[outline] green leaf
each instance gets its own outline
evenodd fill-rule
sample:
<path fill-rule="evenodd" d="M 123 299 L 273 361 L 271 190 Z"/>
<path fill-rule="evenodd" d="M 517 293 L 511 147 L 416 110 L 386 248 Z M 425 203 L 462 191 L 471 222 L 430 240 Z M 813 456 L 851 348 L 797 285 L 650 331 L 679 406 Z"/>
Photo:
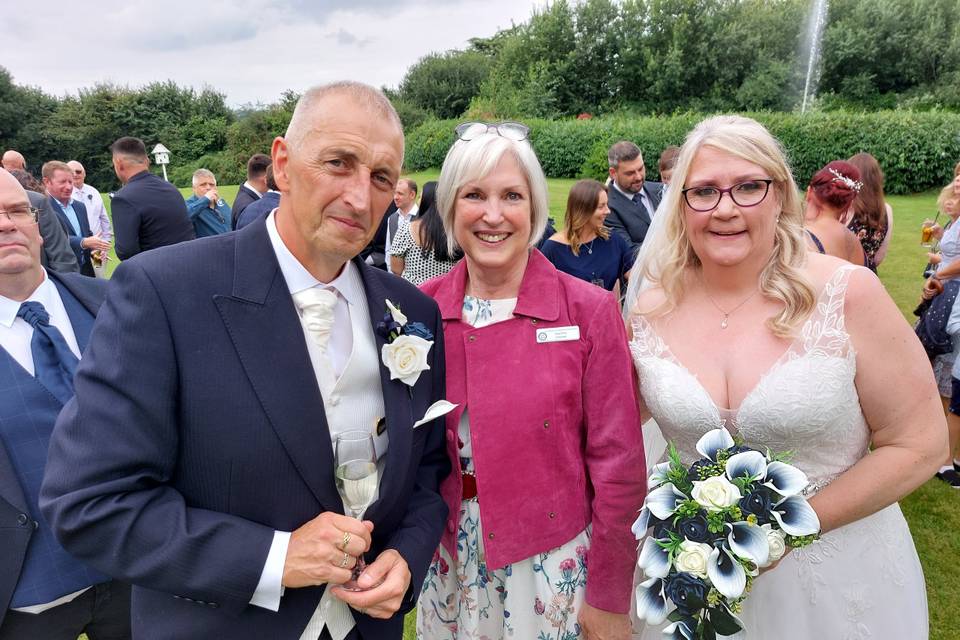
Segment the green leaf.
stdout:
<path fill-rule="evenodd" d="M 732 635 L 742 629 L 735 618 L 723 607 L 709 609 L 709 617 L 717 633 L 721 635 Z"/>

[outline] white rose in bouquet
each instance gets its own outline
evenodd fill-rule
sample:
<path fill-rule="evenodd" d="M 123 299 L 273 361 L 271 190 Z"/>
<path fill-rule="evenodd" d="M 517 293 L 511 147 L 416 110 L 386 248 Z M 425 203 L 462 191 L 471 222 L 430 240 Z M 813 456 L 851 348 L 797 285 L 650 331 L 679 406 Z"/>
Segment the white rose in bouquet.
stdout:
<path fill-rule="evenodd" d="M 762 566 L 768 566 L 782 558 L 785 553 L 786 549 L 785 537 L 782 531 L 775 529 L 769 524 L 765 524 L 761 527 L 766 535 L 769 549 L 769 553 L 768 562 Z"/>
<path fill-rule="evenodd" d="M 709 511 L 719 511 L 736 504 L 741 500 L 742 496 L 739 489 L 721 475 L 712 477 L 702 481 L 694 481 L 691 496 L 697 503 Z"/>
<path fill-rule="evenodd" d="M 707 579 L 707 563 L 713 547 L 707 544 L 685 540 L 680 544 L 679 552 L 674 559 L 674 565 L 678 571 L 690 573 L 700 578 Z"/>

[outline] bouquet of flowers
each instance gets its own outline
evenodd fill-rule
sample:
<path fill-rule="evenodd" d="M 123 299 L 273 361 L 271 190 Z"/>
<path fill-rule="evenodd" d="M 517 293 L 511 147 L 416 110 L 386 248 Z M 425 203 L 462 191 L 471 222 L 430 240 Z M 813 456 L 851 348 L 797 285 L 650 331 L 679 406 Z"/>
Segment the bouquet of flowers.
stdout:
<path fill-rule="evenodd" d="M 781 559 L 788 547 L 803 547 L 817 539 L 820 528 L 818 517 L 801 494 L 809 482 L 803 472 L 784 461 L 785 455 L 764 454 L 736 443 L 728 431 L 721 428 L 705 433 L 695 448 L 704 457 L 686 468 L 672 443 L 669 448 L 669 460 L 652 468 L 649 484 L 652 488 L 632 529 L 638 540 L 645 537 L 637 563 L 648 579 L 638 585 L 635 593 L 638 617 L 654 625 L 669 619 L 672 623 L 664 629 L 664 637 L 676 640 L 710 640 L 739 633 L 744 625 L 737 616 L 759 570 Z"/>

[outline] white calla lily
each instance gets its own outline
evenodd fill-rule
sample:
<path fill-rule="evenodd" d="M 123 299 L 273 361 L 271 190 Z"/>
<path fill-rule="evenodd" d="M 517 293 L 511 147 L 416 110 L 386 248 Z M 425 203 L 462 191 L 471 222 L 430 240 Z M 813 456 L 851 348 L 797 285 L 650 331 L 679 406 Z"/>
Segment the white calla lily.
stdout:
<path fill-rule="evenodd" d="M 638 565 L 648 577 L 654 577 L 661 578 L 666 577 L 669 573 L 671 565 L 669 552 L 658 544 L 658 540 L 651 536 L 646 538 L 643 544 L 638 560 Z"/>
<path fill-rule="evenodd" d="M 726 548 L 713 548 L 707 568 L 708 577 L 715 588 L 723 595 L 729 598 L 737 598 L 741 596 L 746 586 L 746 574 L 743 568 Z"/>
<path fill-rule="evenodd" d="M 766 475 L 763 484 L 772 489 L 781 495 L 787 497 L 799 494 L 808 485 L 808 479 L 805 473 L 796 467 L 792 465 L 779 461 L 771 461 L 766 468 Z"/>
<path fill-rule="evenodd" d="M 656 487 L 667 481 L 667 474 L 670 468 L 670 462 L 664 462 L 655 465 L 650 471 L 650 474 L 648 478 L 648 487 Z"/>
<path fill-rule="evenodd" d="M 651 578 L 637 585 L 635 590 L 636 606 L 636 612 L 639 620 L 645 620 L 653 626 L 662 623 L 669 613 L 668 601 L 664 594 L 664 584 L 662 578 Z"/>
<path fill-rule="evenodd" d="M 769 546 L 766 533 L 760 526 L 744 521 L 733 523 L 727 523 L 726 526 L 729 532 L 727 539 L 731 549 L 736 555 L 750 560 L 759 566 L 765 566 L 768 561 L 769 553 Z"/>
<path fill-rule="evenodd" d="M 727 449 L 735 445 L 731 434 L 723 427 L 706 432 L 697 442 L 696 449 L 702 456 L 715 460 L 718 451 Z"/>
<path fill-rule="evenodd" d="M 651 514 L 659 519 L 664 520 L 670 517 L 676 510 L 678 503 L 688 498 L 671 483 L 667 483 L 650 492 L 647 496 L 644 504 L 644 508 L 648 509 Z"/>
<path fill-rule="evenodd" d="M 814 535 L 820 531 L 820 523 L 817 514 L 804 498 L 800 496 L 790 496 L 777 503 L 771 511 L 771 515 L 775 519 L 786 534 L 796 536 Z"/>
<path fill-rule="evenodd" d="M 690 627 L 686 621 L 681 620 L 670 624 L 663 629 L 663 637 L 667 640 L 693 640 L 694 636 L 694 630 L 690 628 Z"/>
<path fill-rule="evenodd" d="M 731 456 L 727 461 L 725 468 L 726 474 L 731 480 L 738 477 L 755 479 L 764 478 L 767 468 L 767 464 L 764 455 L 756 451 L 746 451 Z"/>
<path fill-rule="evenodd" d="M 637 540 L 639 540 L 643 538 L 649 526 L 650 510 L 645 506 L 643 506 L 636 521 L 632 525 L 631 530 Z"/>

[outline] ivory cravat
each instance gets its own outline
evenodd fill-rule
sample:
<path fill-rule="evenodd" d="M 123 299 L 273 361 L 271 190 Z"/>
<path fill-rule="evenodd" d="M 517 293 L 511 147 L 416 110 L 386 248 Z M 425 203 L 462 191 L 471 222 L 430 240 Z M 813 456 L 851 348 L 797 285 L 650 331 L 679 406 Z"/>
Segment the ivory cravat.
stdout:
<path fill-rule="evenodd" d="M 319 349 L 322 363 L 322 371 L 318 372 L 321 384 L 321 392 L 326 396 L 331 392 L 335 384 L 336 379 L 332 363 L 327 352 L 327 347 L 334 324 L 334 310 L 337 303 L 337 293 L 324 288 L 313 287 L 296 293 L 292 296 L 300 314 L 302 323 L 309 337 Z"/>

